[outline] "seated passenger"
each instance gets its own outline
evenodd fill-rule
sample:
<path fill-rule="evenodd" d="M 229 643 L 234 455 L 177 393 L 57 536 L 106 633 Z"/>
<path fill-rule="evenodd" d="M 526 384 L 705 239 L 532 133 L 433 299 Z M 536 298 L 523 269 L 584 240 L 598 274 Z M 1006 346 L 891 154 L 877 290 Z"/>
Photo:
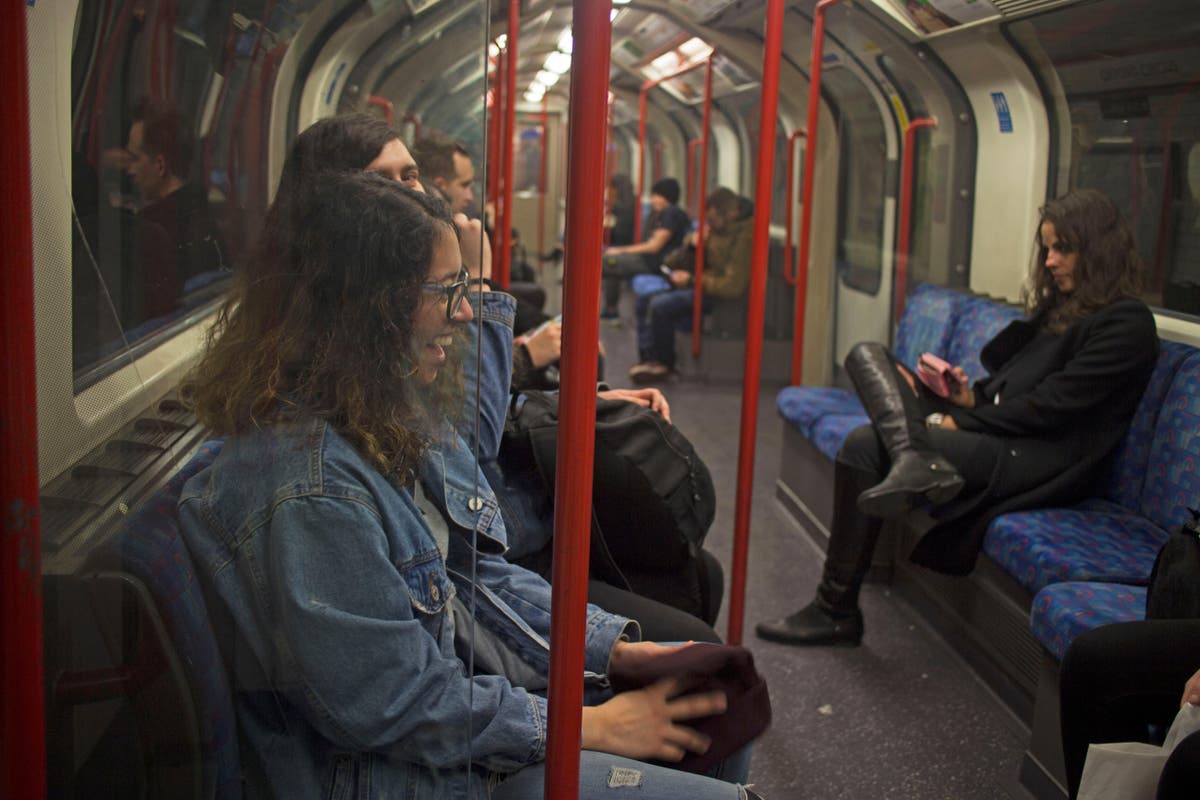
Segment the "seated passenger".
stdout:
<path fill-rule="evenodd" d="M 280 193 L 290 191 L 289 187 L 322 170 L 370 170 L 418 189 L 422 187 L 418 165 L 393 129 L 377 117 L 362 112 L 319 120 L 296 139 L 280 182 Z M 589 599 L 601 607 L 637 620 L 648 638 L 660 641 L 721 641 L 711 626 L 718 614 L 723 593 L 723 575 L 716 559 L 704 551 L 678 581 L 668 581 L 657 575 L 650 585 L 668 587 L 681 582 L 696 590 L 682 593 L 672 590 L 661 603 L 598 580 L 589 581 Z M 481 466 L 499 497 L 508 532 L 509 558 L 521 560 L 548 549 L 553 532 L 553 499 L 539 481 L 526 480 L 501 466 L 496 453 L 482 455 Z M 464 259 L 473 284 L 491 288 L 490 251 L 478 220 L 468 220 L 461 214 L 454 216 L 460 230 Z M 670 410 L 666 399 L 658 389 L 617 390 L 602 391 L 597 396 L 628 401 L 657 411 L 670 421 Z M 515 352 L 512 356 L 514 373 L 521 367 L 522 359 Z"/>
<path fill-rule="evenodd" d="M 512 316 L 512 297 L 487 291 L 473 309 L 453 218 L 443 202 L 376 175 L 338 172 L 286 183 L 268 212 L 263 237 L 219 316 L 208 348 L 186 392 L 204 424 L 226 440 L 217 460 L 185 484 L 179 507 L 182 534 L 197 564 L 234 693 L 249 797 L 517 797 L 545 757 L 550 591 L 542 579 L 503 560 L 506 528 L 470 445 L 452 423 L 474 392 L 464 392 L 457 363 L 468 326 L 485 349 L 505 351 L 512 339 L 501 335 Z M 588 608 L 584 680 L 590 699 L 582 720 L 581 797 L 609 797 L 612 768 L 633 768 L 654 796 L 700 799 L 748 797 L 742 786 L 626 759 L 678 760 L 687 751 L 703 752 L 710 742 L 684 723 L 722 711 L 726 701 L 720 692 L 689 694 L 676 677 L 612 698 L 600 675 L 668 648 L 638 640 L 636 622 Z M 507 386 L 508 358 L 480 359 L 481 435 L 493 439 Z M 467 326 L 477 314 L 500 325 Z"/>
<path fill-rule="evenodd" d="M 899 517 L 917 503 L 933 503 L 936 523 L 919 541 L 910 558 L 916 563 L 951 575 L 971 572 L 990 520 L 1013 510 L 1067 503 L 1085 496 L 1102 474 L 1107 458 L 1124 436 L 1157 359 L 1158 342 L 1153 314 L 1139 298 L 1144 272 L 1130 228 L 1114 204 L 1099 191 L 1079 190 L 1047 203 L 1041 213 L 1038 260 L 1034 264 L 1026 295 L 1030 318 L 1011 323 L 983 348 L 980 359 L 990 374 L 970 387 L 962 368 L 954 367 L 948 397 L 939 397 L 903 367 L 881 344 L 857 344 L 847 357 L 846 368 L 873 423 L 851 431 L 836 458 L 832 530 L 822 576 L 814 601 L 785 619 L 757 624 L 759 637 L 796 645 L 859 644 L 864 630 L 857 598 L 884 519 Z"/>
<path fill-rule="evenodd" d="M 664 262 L 672 270 L 668 278 L 672 289 L 637 298 L 637 327 L 639 362 L 629 369 L 629 377 L 638 382 L 660 379 L 673 374 L 675 364 L 675 347 L 674 334 L 680 320 L 692 318 L 695 294 L 693 286 L 694 255 L 698 234 L 694 232 L 685 237 L 685 247 L 668 254 Z M 753 204 L 724 187 L 719 187 L 706 198 L 707 239 L 704 252 L 702 308 L 705 313 L 711 310 L 714 299 L 734 299 L 744 295 L 748 286 L 753 235 Z"/>
<path fill-rule="evenodd" d="M 162 279 L 174 281 L 176 294 L 189 291 L 195 283 L 227 270 L 223 244 L 209 210 L 206 188 L 202 182 L 189 182 L 194 146 L 194 141 L 189 124 L 180 113 L 156 101 L 144 100 L 135 110 L 127 145 L 128 156 L 127 171 L 137 188 L 142 204 L 138 212 L 140 217 L 161 227 L 169 236 L 173 246 L 170 259 L 152 266 Z"/>
<path fill-rule="evenodd" d="M 1200 705 L 1200 619 L 1157 619 L 1101 626 L 1078 636 L 1069 646 L 1063 660 L 1060 675 L 1060 702 L 1062 742 L 1070 800 L 1078 795 L 1089 743 L 1147 741 L 1152 724 L 1165 735 L 1182 704 Z M 1200 784 L 1200 731 L 1181 739 L 1164 766 L 1157 789 L 1157 800 L 1191 800 Z"/>
<path fill-rule="evenodd" d="M 673 178 L 664 178 L 654 183 L 651 190 L 651 212 L 647 219 L 644 241 L 634 244 L 610 246 L 604 251 L 603 270 L 603 307 L 601 319 L 615 319 L 619 316 L 617 308 L 622 281 L 640 274 L 657 272 L 665 256 L 682 244 L 690 224 L 688 214 L 677 206 L 680 193 L 679 183 Z"/>
<path fill-rule="evenodd" d="M 615 174 L 609 179 L 607 200 L 608 210 L 605 219 L 605 227 L 608 232 L 608 243 L 613 246 L 628 245 L 634 243 L 635 219 L 638 212 L 637 201 L 631 179 L 626 174 Z"/>

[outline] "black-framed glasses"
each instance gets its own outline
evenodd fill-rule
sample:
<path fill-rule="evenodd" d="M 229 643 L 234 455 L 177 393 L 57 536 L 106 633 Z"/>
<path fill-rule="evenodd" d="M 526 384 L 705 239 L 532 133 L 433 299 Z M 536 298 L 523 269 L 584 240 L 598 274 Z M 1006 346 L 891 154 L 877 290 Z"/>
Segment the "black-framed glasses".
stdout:
<path fill-rule="evenodd" d="M 460 270 L 455 282 L 450 284 L 432 283 L 424 283 L 420 285 L 422 289 L 429 292 L 439 292 L 445 294 L 447 320 L 452 320 L 459 310 L 469 288 L 469 275 L 465 267 Z"/>

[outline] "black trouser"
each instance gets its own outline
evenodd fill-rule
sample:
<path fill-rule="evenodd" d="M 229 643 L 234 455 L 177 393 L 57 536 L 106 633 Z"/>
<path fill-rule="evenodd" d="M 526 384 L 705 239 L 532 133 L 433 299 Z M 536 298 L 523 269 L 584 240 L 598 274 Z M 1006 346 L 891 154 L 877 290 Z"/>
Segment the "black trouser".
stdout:
<path fill-rule="evenodd" d="M 621 285 L 624 281 L 637 275 L 653 272 L 656 266 L 657 254 L 621 254 L 604 257 L 602 270 L 604 305 L 606 309 L 615 309 L 619 301 Z"/>
<path fill-rule="evenodd" d="M 1060 698 L 1062 738 L 1070 798 L 1076 798 L 1089 743 L 1149 741 L 1149 725 L 1158 726 L 1163 735 L 1178 711 L 1186 681 L 1200 669 L 1200 620 L 1153 620 L 1101 626 L 1083 634 L 1074 640 L 1064 656 L 1060 673 Z M 1160 780 L 1158 799 L 1194 798 L 1200 782 L 1200 733 L 1185 738 L 1168 760 Z"/>

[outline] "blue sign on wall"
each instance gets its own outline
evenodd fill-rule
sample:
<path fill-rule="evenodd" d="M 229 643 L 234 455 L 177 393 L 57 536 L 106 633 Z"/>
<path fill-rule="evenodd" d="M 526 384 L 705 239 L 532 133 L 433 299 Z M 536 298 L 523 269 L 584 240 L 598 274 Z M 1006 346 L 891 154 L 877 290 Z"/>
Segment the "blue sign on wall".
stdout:
<path fill-rule="evenodd" d="M 1009 133 L 1013 132 L 1013 126 L 1011 113 L 1003 92 L 992 92 L 991 97 L 996 110 L 999 124 L 999 129 L 1001 133 Z"/>

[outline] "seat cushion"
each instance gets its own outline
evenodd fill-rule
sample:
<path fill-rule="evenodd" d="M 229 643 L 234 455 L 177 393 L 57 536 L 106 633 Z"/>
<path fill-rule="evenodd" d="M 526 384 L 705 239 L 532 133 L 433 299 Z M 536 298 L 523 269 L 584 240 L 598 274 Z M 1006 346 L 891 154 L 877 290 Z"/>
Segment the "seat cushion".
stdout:
<path fill-rule="evenodd" d="M 1037 593 L 1031 607 L 1031 632 L 1055 659 L 1061 660 L 1071 642 L 1082 633 L 1102 625 L 1143 619 L 1146 601 L 1146 587 L 1114 583 L 1085 582 L 1054 583 Z"/>
<path fill-rule="evenodd" d="M 1157 553 L 1168 533 L 1142 517 L 1108 500 L 1090 499 L 1070 508 L 1023 511 L 1002 515 L 993 520 L 985 536 L 984 551 L 1032 594 L 1051 584 L 1067 581 L 1095 581 L 1146 584 Z"/>
<path fill-rule="evenodd" d="M 777 395 L 777 408 L 780 415 L 807 437 L 811 439 L 815 423 L 827 415 L 861 415 L 865 413 L 861 404 L 856 395 L 849 390 L 832 387 L 818 387 L 800 386 L 783 388 Z"/>
<path fill-rule="evenodd" d="M 836 459 L 837 454 L 849 433 L 855 428 L 870 423 L 869 418 L 864 414 L 830 414 L 821 418 L 814 424 L 812 434 L 808 437 L 819 451 L 832 461 Z"/>

